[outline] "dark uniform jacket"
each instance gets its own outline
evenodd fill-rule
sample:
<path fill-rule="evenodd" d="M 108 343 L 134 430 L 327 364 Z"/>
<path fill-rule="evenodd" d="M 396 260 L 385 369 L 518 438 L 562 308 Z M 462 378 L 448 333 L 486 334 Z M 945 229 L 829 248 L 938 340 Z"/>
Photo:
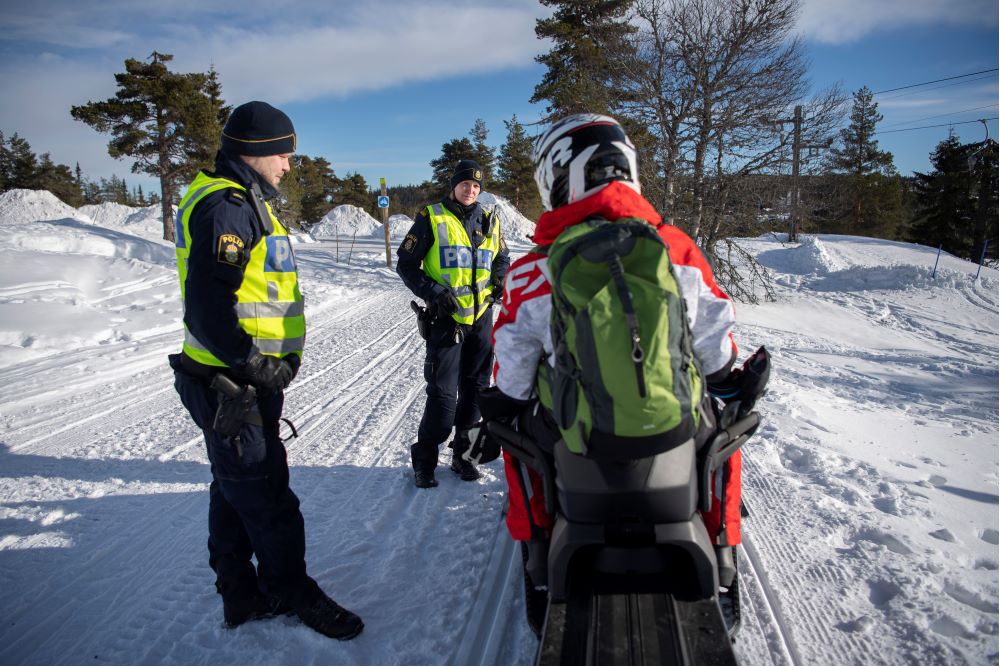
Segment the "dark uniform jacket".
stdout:
<path fill-rule="evenodd" d="M 418 297 L 431 304 L 446 288 L 426 275 L 421 266 L 422 261 L 435 242 L 426 206 L 417 216 L 407 235 L 397 251 L 398 258 L 396 270 L 407 287 Z M 473 246 L 477 246 L 482 242 L 489 227 L 489 219 L 487 213 L 477 201 L 470 206 L 464 206 L 446 196 L 440 203 L 455 215 L 463 224 Z M 491 282 L 495 287 L 495 293 L 499 294 L 510 263 L 509 253 L 505 242 L 501 235 L 499 249 L 494 258 L 491 268 Z"/>
<path fill-rule="evenodd" d="M 208 195 L 196 204 L 189 221 L 191 241 L 185 296 L 184 322 L 193 335 L 215 356 L 228 365 L 238 368 L 247 361 L 253 346 L 252 338 L 239 326 L 236 308 L 236 292 L 243 281 L 243 269 L 253 247 L 264 238 L 264 230 L 245 194 L 231 187 Z M 239 158 L 226 155 L 220 151 L 217 155 L 213 175 L 231 180 L 249 189 L 252 183 L 256 182 L 265 198 L 274 198 L 279 192 Z M 245 253 L 239 266 L 218 257 L 219 236 L 233 233 L 244 242 Z"/>

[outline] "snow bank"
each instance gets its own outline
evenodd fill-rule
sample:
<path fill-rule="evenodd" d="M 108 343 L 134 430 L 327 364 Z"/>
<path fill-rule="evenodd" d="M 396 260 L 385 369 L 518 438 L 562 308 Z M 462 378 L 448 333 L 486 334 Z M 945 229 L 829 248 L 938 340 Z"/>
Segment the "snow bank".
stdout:
<path fill-rule="evenodd" d="M 99 226 L 109 228 L 120 228 L 149 239 L 161 239 L 163 235 L 162 208 L 158 203 L 145 207 L 132 207 L 112 202 L 81 206 L 79 210 L 90 218 Z"/>
<path fill-rule="evenodd" d="M 509 201 L 502 197 L 486 192 L 482 192 L 477 200 L 482 204 L 488 206 L 496 206 L 501 216 L 501 231 L 507 243 L 517 245 L 533 245 L 529 237 L 534 234 L 535 222 L 521 214 Z"/>
<path fill-rule="evenodd" d="M 383 238 L 384 234 L 381 222 L 362 209 L 352 205 L 344 204 L 334 208 L 317 223 L 310 228 L 310 235 L 317 240 L 325 240 L 355 236 Z M 486 207 L 496 207 L 501 215 L 501 230 L 507 242 L 517 245 L 531 244 L 529 235 L 534 233 L 534 222 L 525 217 L 506 199 L 483 191 L 477 200 Z M 391 238 L 403 238 L 412 225 L 413 219 L 403 213 L 389 216 L 388 222 Z"/>
<path fill-rule="evenodd" d="M 310 233 L 316 240 L 323 240 L 356 236 L 360 237 L 371 236 L 377 231 L 382 234 L 382 224 L 358 206 L 343 204 L 332 209 L 317 223 L 310 228 Z"/>
<path fill-rule="evenodd" d="M 402 214 L 395 214 L 388 217 L 388 224 L 391 238 L 403 238 L 409 230 L 413 223 L 413 219 L 406 215 Z M 381 235 L 381 229 L 377 229 L 376 233 Z"/>
<path fill-rule="evenodd" d="M 775 273 L 790 276 L 800 276 L 809 290 L 824 291 L 906 290 L 913 288 L 923 289 L 933 287 L 964 288 L 969 281 L 970 273 L 975 273 L 975 265 L 943 252 L 939 261 L 935 250 L 916 244 L 850 236 L 819 235 L 804 237 L 799 246 L 783 244 L 778 248 L 761 250 L 757 256 L 760 262 Z M 773 241 L 762 238 L 747 243 L 773 247 Z M 892 248 L 891 260 L 886 260 L 886 248 Z"/>
<path fill-rule="evenodd" d="M 0 225 L 19 225 L 42 221 L 70 219 L 86 222 L 93 222 L 90 218 L 76 209 L 64 203 L 50 192 L 41 190 L 15 189 L 0 194 Z"/>

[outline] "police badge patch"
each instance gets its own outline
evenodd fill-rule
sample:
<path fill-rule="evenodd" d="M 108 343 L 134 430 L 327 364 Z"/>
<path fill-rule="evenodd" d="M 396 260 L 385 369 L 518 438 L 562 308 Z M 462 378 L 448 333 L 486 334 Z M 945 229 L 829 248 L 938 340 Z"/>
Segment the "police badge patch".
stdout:
<path fill-rule="evenodd" d="M 234 234 L 221 234 L 219 238 L 217 259 L 219 262 L 242 268 L 246 263 L 245 243 L 240 237 Z"/>
<path fill-rule="evenodd" d="M 417 237 L 413 234 L 408 234 L 405 238 L 402 244 L 402 248 L 401 248 L 404 252 L 411 253 L 414 249 L 417 242 Z"/>

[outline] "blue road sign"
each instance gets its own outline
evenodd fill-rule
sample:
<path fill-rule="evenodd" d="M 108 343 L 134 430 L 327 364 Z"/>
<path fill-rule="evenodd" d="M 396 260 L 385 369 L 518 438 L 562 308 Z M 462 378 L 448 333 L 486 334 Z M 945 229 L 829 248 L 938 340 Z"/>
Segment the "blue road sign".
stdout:
<path fill-rule="evenodd" d="M 378 196 L 377 200 L 377 204 L 379 208 L 389 208 L 389 196 Z"/>

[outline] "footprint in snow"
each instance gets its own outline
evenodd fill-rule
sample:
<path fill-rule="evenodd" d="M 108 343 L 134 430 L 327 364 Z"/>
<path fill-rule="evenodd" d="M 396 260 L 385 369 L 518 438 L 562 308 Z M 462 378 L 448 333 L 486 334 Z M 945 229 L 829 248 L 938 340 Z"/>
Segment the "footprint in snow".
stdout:
<path fill-rule="evenodd" d="M 946 527 L 941 529 L 937 530 L 930 533 L 930 536 L 940 540 L 953 543 L 957 542 L 956 538 Z"/>
<path fill-rule="evenodd" d="M 1000 544 L 1000 534 L 997 529 L 987 528 L 979 531 L 978 535 L 981 540 L 994 545 Z"/>
<path fill-rule="evenodd" d="M 854 633 L 869 633 L 876 624 L 876 621 L 870 616 L 865 615 L 848 622 L 843 622 L 837 625 L 837 628 L 841 629 L 842 631 Z"/>
<path fill-rule="evenodd" d="M 908 555 L 912 554 L 912 550 L 896 537 L 887 533 L 872 529 L 860 531 L 856 536 L 857 541 L 866 541 L 885 546 L 888 550 L 901 555 Z"/>
<path fill-rule="evenodd" d="M 874 606 L 883 606 L 900 594 L 902 588 L 890 581 L 884 581 L 872 580 L 868 582 L 870 590 L 869 599 Z"/>

